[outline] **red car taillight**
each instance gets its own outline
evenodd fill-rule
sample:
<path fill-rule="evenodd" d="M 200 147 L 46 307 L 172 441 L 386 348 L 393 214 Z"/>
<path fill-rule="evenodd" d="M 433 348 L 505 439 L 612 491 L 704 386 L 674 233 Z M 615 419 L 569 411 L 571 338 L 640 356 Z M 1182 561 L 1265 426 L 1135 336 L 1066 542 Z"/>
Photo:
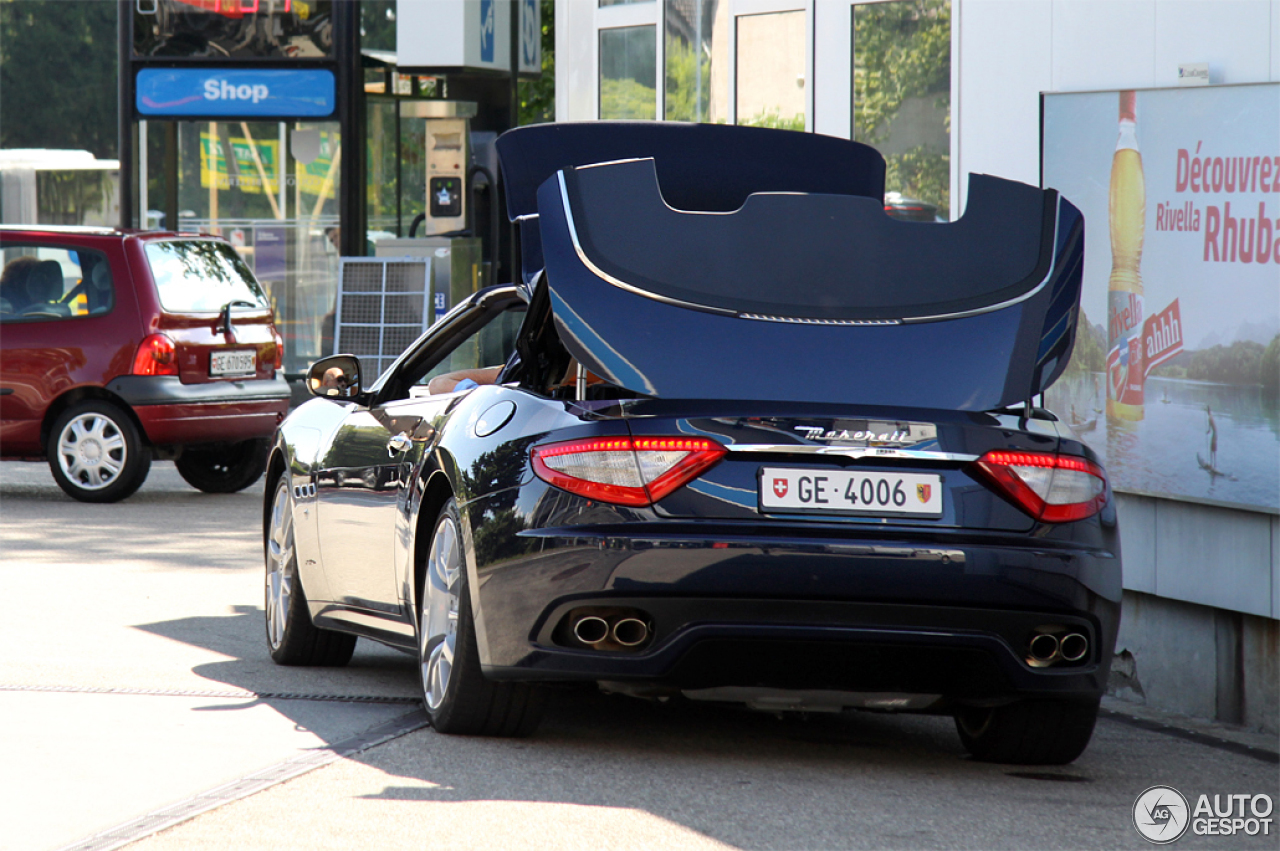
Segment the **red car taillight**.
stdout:
<path fill-rule="evenodd" d="M 275 351 L 273 361 L 273 368 L 277 370 L 282 370 L 283 366 L 283 358 L 284 342 L 280 333 L 272 326 L 271 332 L 275 345 Z"/>
<path fill-rule="evenodd" d="M 607 437 L 593 438 L 535 446 L 531 451 L 533 469 L 540 478 L 557 487 L 594 500 L 619 505 L 646 506 L 658 501 L 698 476 L 726 454 L 725 448 L 713 441 L 700 438 L 663 437 Z"/>
<path fill-rule="evenodd" d="M 998 489 L 1034 518 L 1046 522 L 1065 522 L 1083 519 L 1095 515 L 1107 502 L 1107 482 L 1105 473 L 1100 466 L 1082 457 L 1017 451 L 990 451 L 975 464 Z"/>
<path fill-rule="evenodd" d="M 140 344 L 133 363 L 132 374 L 153 376 L 164 375 L 179 375 L 179 370 L 176 355 L 176 348 L 173 340 L 164 334 L 154 333 L 145 338 Z"/>

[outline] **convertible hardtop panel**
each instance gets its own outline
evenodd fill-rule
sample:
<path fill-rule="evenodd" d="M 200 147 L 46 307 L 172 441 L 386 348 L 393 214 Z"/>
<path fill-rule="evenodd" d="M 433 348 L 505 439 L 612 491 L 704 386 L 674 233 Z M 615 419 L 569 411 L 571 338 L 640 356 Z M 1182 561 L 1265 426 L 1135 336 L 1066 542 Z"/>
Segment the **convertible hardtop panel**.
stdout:
<path fill-rule="evenodd" d="M 583 123 L 550 123 L 517 128 L 504 133 L 497 141 L 509 219 L 538 213 L 537 187 L 560 170 L 576 166 L 638 158 L 653 158 L 666 201 L 680 210 L 727 211 L 738 209 L 750 194 L 761 192 L 821 192 L 884 199 L 885 162 L 877 150 L 865 144 L 818 134 L 740 126 L 646 121 L 602 121 Z"/>
<path fill-rule="evenodd" d="M 739 210 L 728 213 L 684 212 L 666 204 L 652 158 L 563 170 L 560 184 L 572 221 L 572 236 L 588 261 L 611 279 L 676 301 L 745 313 L 826 320 L 878 320 L 936 316 L 988 307 L 1023 295 L 1043 281 L 1052 263 L 1056 192 L 984 175 L 971 175 L 965 213 L 956 223 L 923 224 L 892 219 L 875 199 L 851 195 L 779 193 L 749 195 Z"/>
<path fill-rule="evenodd" d="M 1055 192 L 988 177 L 974 178 L 966 216 L 951 224 L 894 222 L 873 201 L 827 194 L 754 195 L 733 213 L 683 213 L 664 204 L 652 161 L 635 161 L 564 170 L 543 183 L 537 198 L 545 276 L 557 329 L 567 349 L 591 372 L 632 392 L 664 398 L 849 403 L 949 410 L 992 410 L 1027 401 L 1053 383 L 1064 369 L 1074 343 L 1083 261 L 1083 217 Z"/>

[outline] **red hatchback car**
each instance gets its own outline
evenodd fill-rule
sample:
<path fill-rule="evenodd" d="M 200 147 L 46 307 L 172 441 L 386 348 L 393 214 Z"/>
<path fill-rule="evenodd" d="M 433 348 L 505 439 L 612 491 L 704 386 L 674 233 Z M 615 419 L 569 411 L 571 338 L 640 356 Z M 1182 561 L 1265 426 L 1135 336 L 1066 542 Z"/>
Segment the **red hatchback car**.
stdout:
<path fill-rule="evenodd" d="M 133 494 L 145 480 L 153 458 L 173 459 L 183 479 L 206 492 L 235 492 L 252 484 L 263 472 L 268 439 L 289 407 L 289 389 L 281 372 L 282 340 L 275 328 L 268 296 L 228 242 L 206 235 L 85 228 L 0 226 L 0 458 L 47 458 L 57 484 L 72 497 L 87 502 L 113 502 Z"/>

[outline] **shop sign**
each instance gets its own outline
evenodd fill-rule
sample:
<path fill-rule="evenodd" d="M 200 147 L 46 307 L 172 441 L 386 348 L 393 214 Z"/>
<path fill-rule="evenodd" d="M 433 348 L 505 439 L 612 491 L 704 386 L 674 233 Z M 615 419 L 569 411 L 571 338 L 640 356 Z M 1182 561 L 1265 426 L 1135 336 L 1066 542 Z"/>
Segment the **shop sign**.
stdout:
<path fill-rule="evenodd" d="M 305 69 L 147 68 L 139 71 L 136 80 L 136 108 L 142 116 L 182 116 L 260 118 L 310 117 L 315 118 L 332 116 L 335 108 L 335 82 L 333 72 L 323 69 Z"/>

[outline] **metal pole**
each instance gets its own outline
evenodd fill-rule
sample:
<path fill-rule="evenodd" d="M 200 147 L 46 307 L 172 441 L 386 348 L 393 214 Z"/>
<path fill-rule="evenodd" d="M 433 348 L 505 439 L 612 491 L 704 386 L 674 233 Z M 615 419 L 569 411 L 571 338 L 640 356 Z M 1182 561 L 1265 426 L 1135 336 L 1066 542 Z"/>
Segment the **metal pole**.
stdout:
<path fill-rule="evenodd" d="M 133 133 L 133 80 L 131 55 L 132 0 L 120 0 L 117 4 L 118 14 L 117 26 L 118 30 L 118 157 L 120 165 L 119 177 L 120 227 L 129 228 L 134 226 L 133 192 L 135 179 Z"/>
<path fill-rule="evenodd" d="M 149 208 L 148 178 L 149 170 L 148 143 L 148 129 L 146 120 L 139 120 L 138 125 L 138 158 L 139 190 L 140 226 L 144 229 L 148 229 L 148 217 L 147 212 Z"/>
<path fill-rule="evenodd" d="M 366 252 L 365 154 L 366 142 L 366 129 L 364 120 L 363 79 L 359 28 L 360 0 L 333 3 L 335 51 L 338 90 L 337 113 L 341 133 L 340 182 L 338 194 L 338 206 L 340 226 L 340 252 L 342 256 L 364 256 Z"/>
<path fill-rule="evenodd" d="M 510 0 L 510 96 L 509 129 L 513 129 L 519 126 L 519 99 L 518 88 L 520 33 L 520 0 Z M 511 222 L 509 272 L 509 279 L 513 284 L 521 281 L 521 267 L 518 226 Z M 497 194 L 491 191 L 491 203 L 497 204 Z M 499 280 L 495 261 L 494 281 Z M 494 257 L 499 256 L 495 250 Z"/>
<path fill-rule="evenodd" d="M 520 39 L 520 0 L 509 0 L 510 6 L 510 101 L 509 128 L 519 127 L 519 101 L 518 86 Z"/>

